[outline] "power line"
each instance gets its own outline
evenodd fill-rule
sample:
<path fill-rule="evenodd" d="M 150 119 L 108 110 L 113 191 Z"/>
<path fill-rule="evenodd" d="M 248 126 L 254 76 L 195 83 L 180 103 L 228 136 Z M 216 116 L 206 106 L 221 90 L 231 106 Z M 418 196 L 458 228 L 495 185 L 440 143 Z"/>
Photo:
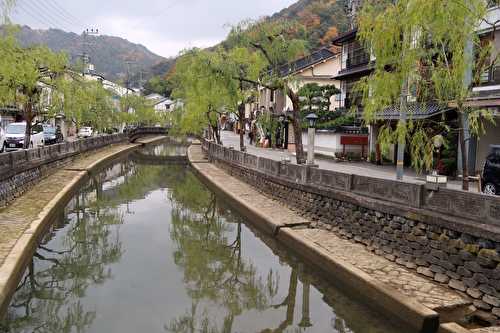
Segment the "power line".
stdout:
<path fill-rule="evenodd" d="M 79 19 L 74 16 L 65 9 L 55 0 L 46 0 L 46 4 L 47 4 L 53 8 L 68 22 L 79 27 L 80 28 L 85 28 L 86 25 Z"/>
<path fill-rule="evenodd" d="M 67 23 L 71 26 L 75 26 L 81 28 L 80 25 L 80 24 L 69 18 L 61 11 L 59 7 L 56 6 L 56 5 L 49 1 L 45 1 L 45 3 L 51 9 L 47 8 L 50 10 L 62 20 Z"/>
<path fill-rule="evenodd" d="M 21 6 L 21 3 L 17 3 L 15 9 L 13 10 L 21 14 L 26 14 L 39 23 L 44 27 L 50 28 L 51 24 L 47 23 L 47 21 L 43 20 L 41 17 L 34 14 L 24 6 Z"/>
<path fill-rule="evenodd" d="M 36 15 L 46 22 L 48 22 L 49 27 L 56 28 L 62 28 L 62 30 L 67 30 L 67 28 L 63 27 L 58 23 L 58 19 L 53 17 L 50 13 L 50 11 L 48 15 L 44 7 L 35 2 L 34 3 L 26 1 L 19 1 L 19 4 L 24 6 L 29 9 L 32 14 Z"/>
<path fill-rule="evenodd" d="M 58 1 L 56 0 L 47 0 L 47 2 L 53 1 L 51 2 L 64 14 L 69 18 L 78 23 L 78 25 L 82 27 L 83 29 L 86 25 L 87 24 L 75 16 L 58 3 Z"/>
<path fill-rule="evenodd" d="M 74 24 L 70 22 L 71 23 L 69 23 L 62 19 L 59 15 L 49 8 L 43 3 L 40 3 L 36 0 L 32 0 L 29 2 L 30 0 L 25 0 L 34 7 L 39 13 L 43 13 L 43 15 L 44 15 L 53 22 L 54 26 L 54 28 L 58 28 L 67 31 L 72 31 L 74 28 Z"/>

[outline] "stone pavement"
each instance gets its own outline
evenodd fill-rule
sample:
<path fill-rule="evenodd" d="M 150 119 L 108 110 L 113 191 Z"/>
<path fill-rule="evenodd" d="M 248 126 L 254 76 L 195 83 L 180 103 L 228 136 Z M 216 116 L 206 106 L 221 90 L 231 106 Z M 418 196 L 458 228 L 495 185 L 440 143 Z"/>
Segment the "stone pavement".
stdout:
<path fill-rule="evenodd" d="M 413 271 L 409 270 L 404 267 L 366 250 L 365 245 L 350 242 L 337 236 L 332 232 L 318 229 L 301 229 L 296 231 L 325 250 L 329 252 L 334 256 L 343 260 L 360 269 L 376 279 L 385 283 L 405 295 L 438 312 L 444 308 L 454 308 L 470 304 L 470 302 L 467 298 L 448 288 L 423 277 Z"/>
<path fill-rule="evenodd" d="M 395 167 L 389 165 L 379 166 L 366 162 L 337 162 L 332 159 L 326 159 L 317 157 L 315 161 L 319 168 L 338 172 L 368 176 L 377 178 L 395 180 Z M 286 151 L 274 149 L 265 149 L 249 145 L 249 141 L 245 137 L 245 144 L 249 153 L 266 158 L 277 160 L 281 160 L 288 157 L 292 163 L 295 163 L 295 154 Z M 239 135 L 229 131 L 221 131 L 221 139 L 224 146 L 232 146 L 239 149 Z M 417 176 L 414 171 L 410 169 L 405 169 L 404 182 L 417 183 L 425 183 L 423 176 Z M 448 188 L 456 190 L 461 190 L 461 181 L 448 181 Z M 476 184 L 471 183 L 470 190 L 477 192 L 478 190 Z"/>

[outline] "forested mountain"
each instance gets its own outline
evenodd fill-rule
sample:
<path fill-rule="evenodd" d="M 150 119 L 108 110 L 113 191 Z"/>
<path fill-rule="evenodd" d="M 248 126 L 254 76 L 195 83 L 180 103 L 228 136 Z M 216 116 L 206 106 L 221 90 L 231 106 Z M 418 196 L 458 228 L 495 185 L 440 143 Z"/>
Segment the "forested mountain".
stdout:
<path fill-rule="evenodd" d="M 81 56 L 84 51 L 90 55 L 91 61 L 95 66 L 96 72 L 104 74 L 105 77 L 111 80 L 117 80 L 126 78 L 127 68 L 127 62 L 130 62 L 130 71 L 133 73 L 146 69 L 146 73 L 150 69 L 162 62 L 165 58 L 156 55 L 140 44 L 134 44 L 122 38 L 103 35 L 101 36 L 88 36 L 86 40 L 84 36 L 73 33 L 69 33 L 58 29 L 40 30 L 35 30 L 23 25 L 18 34 L 18 39 L 23 46 L 38 45 L 45 45 L 54 51 L 63 51 L 67 53 L 71 61 L 74 62 Z M 159 65 L 161 69 L 166 69 L 163 65 Z"/>
<path fill-rule="evenodd" d="M 270 20 L 288 19 L 297 20 L 305 26 L 309 33 L 309 46 L 313 49 L 323 46 L 329 46 L 331 39 L 339 33 L 346 31 L 349 27 L 349 22 L 346 9 L 347 7 L 347 0 L 299 0 L 294 4 L 271 16 Z"/>

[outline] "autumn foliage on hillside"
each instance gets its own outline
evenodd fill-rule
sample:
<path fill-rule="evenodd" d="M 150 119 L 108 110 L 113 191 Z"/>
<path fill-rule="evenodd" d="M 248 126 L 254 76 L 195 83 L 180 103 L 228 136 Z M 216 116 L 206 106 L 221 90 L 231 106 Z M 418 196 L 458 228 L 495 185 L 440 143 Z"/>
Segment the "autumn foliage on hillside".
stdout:
<path fill-rule="evenodd" d="M 271 19 L 290 19 L 299 21 L 308 30 L 308 35 L 309 47 L 313 49 L 323 46 L 330 46 L 332 39 L 340 33 L 345 31 L 349 28 L 348 17 L 346 11 L 346 0 L 301 0 L 293 5 L 272 16 Z"/>

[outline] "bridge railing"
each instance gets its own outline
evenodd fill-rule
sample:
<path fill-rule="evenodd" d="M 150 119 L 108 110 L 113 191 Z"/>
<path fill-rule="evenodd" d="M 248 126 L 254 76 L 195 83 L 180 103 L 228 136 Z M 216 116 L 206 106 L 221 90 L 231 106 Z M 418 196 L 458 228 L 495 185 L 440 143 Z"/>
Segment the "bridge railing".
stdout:
<path fill-rule="evenodd" d="M 130 142 L 134 142 L 141 137 L 151 135 L 167 135 L 169 131 L 169 127 L 138 127 L 128 132 L 129 140 Z"/>

